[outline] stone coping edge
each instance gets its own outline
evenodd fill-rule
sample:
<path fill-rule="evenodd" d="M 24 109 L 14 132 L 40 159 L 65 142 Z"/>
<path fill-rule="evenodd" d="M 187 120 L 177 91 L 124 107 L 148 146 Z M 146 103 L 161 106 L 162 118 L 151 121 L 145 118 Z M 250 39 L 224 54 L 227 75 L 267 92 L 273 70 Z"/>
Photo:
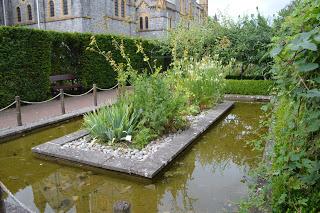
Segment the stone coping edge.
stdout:
<path fill-rule="evenodd" d="M 15 127 L 2 130 L 0 130 L 0 143 L 3 143 L 9 140 L 17 138 L 22 135 L 33 131 L 39 129 L 43 128 L 72 119 L 79 117 L 86 113 L 91 112 L 100 108 L 101 106 L 97 107 L 87 107 L 80 110 L 73 111 L 69 113 L 62 115 L 57 116 L 43 119 L 38 121 L 20 126 Z"/>
<path fill-rule="evenodd" d="M 224 97 L 225 100 L 233 101 L 237 101 L 252 102 L 270 102 L 271 98 L 271 96 L 257 95 L 246 95 L 230 94 L 226 94 Z"/>
<path fill-rule="evenodd" d="M 212 109 L 206 111 L 204 116 L 197 122 L 192 124 L 192 126 L 173 137 L 172 141 L 164 146 L 161 146 L 158 150 L 142 161 L 130 159 L 126 159 L 120 156 L 116 157 L 108 153 L 104 153 L 99 151 L 86 151 L 79 149 L 66 147 L 62 149 L 62 145 L 82 137 L 89 133 L 85 130 L 81 130 L 76 132 L 32 148 L 32 152 L 36 154 L 36 156 L 45 156 L 50 158 L 48 159 L 61 159 L 61 162 L 66 161 L 70 161 L 79 164 L 83 164 L 103 169 L 135 175 L 150 179 L 154 178 L 154 177 L 199 137 L 213 124 L 217 121 L 234 106 L 234 102 L 226 101 L 217 105 Z"/>

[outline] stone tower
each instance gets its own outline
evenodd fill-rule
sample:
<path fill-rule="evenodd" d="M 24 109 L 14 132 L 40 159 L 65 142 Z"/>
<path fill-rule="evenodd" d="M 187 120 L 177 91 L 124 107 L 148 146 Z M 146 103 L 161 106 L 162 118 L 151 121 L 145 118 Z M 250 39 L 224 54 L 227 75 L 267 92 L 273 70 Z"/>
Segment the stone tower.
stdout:
<path fill-rule="evenodd" d="M 200 5 L 204 8 L 204 14 L 202 15 L 207 16 L 208 16 L 208 0 L 199 0 Z"/>

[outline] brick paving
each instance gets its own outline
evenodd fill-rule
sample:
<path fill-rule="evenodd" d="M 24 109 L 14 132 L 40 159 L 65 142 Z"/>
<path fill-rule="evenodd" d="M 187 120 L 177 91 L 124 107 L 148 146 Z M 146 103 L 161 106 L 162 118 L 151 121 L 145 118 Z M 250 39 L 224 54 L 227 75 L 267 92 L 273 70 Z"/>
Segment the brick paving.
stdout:
<path fill-rule="evenodd" d="M 22 117 L 22 124 L 28 124 L 42 120 L 48 118 L 50 118 L 61 115 L 61 107 L 59 98 L 54 100 L 47 103 L 30 105 L 26 105 L 21 107 Z M 89 107 L 93 106 L 93 97 L 92 93 L 79 97 L 65 97 L 65 104 L 66 114 L 80 109 Z M 6 129 L 18 126 L 17 125 L 16 114 L 15 107 L 7 110 L 0 112 L 0 131 Z M 98 106 L 107 105 L 115 101 L 117 94 L 117 90 L 116 90 L 98 92 L 97 95 L 98 102 Z"/>

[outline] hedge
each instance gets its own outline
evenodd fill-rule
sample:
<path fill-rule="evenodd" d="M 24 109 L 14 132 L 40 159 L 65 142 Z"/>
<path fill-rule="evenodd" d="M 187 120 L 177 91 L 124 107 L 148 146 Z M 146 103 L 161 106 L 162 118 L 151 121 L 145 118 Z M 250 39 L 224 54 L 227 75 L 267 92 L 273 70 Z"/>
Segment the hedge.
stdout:
<path fill-rule="evenodd" d="M 14 96 L 19 95 L 23 100 L 36 101 L 46 99 L 50 88 L 49 76 L 51 71 L 51 61 L 50 57 L 51 49 L 51 40 L 49 35 L 40 31 L 34 31 L 25 29 L 1 27 L 0 32 L 0 108 L 14 101 Z"/>
<path fill-rule="evenodd" d="M 250 95 L 269 95 L 271 90 L 273 86 L 273 81 L 269 80 L 226 80 L 226 84 L 225 93 L 227 94 L 231 94 Z"/>
<path fill-rule="evenodd" d="M 228 75 L 227 74 L 226 79 L 239 80 L 263 80 L 270 79 L 270 76 L 263 76 L 259 75 L 253 76 L 248 76 L 232 75 Z"/>
<path fill-rule="evenodd" d="M 41 101 L 50 97 L 50 86 L 49 77 L 50 75 L 71 73 L 76 75 L 86 89 L 90 88 L 95 82 L 99 87 L 108 88 L 116 84 L 116 74 L 103 57 L 95 53 L 85 50 L 89 44 L 92 34 L 86 33 L 65 33 L 30 29 L 18 27 L 0 27 L 0 108 L 5 106 L 12 102 L 15 96 L 19 95 L 22 99 L 30 101 Z M 100 48 L 106 51 L 112 51 L 114 59 L 118 62 L 123 60 L 112 45 L 112 39 L 123 40 L 126 48 L 126 52 L 130 55 L 133 66 L 140 70 L 147 68 L 147 64 L 143 61 L 141 53 L 136 54 L 135 40 L 140 40 L 146 52 L 151 59 L 157 56 L 160 46 L 157 41 L 139 39 L 120 36 L 106 35 L 95 35 Z M 164 60 L 160 59 L 158 63 L 165 66 Z"/>

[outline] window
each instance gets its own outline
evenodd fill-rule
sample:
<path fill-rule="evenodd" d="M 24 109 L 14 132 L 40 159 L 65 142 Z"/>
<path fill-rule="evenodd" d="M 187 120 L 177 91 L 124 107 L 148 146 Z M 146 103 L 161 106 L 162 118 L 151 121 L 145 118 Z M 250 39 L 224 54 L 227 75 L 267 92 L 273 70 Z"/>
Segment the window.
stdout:
<path fill-rule="evenodd" d="M 21 12 L 20 7 L 18 7 L 16 8 L 17 14 L 17 18 L 18 22 L 21 22 Z"/>
<path fill-rule="evenodd" d="M 121 0 L 121 17 L 125 17 L 125 0 Z"/>
<path fill-rule="evenodd" d="M 171 30 L 172 26 L 172 18 L 170 16 L 169 21 L 169 27 Z"/>
<path fill-rule="evenodd" d="M 49 5 L 50 9 L 49 7 L 50 11 L 50 17 L 54 17 L 55 15 L 55 11 L 54 4 L 53 0 L 50 0 Z"/>
<path fill-rule="evenodd" d="M 119 7 L 119 3 L 118 0 L 114 0 L 114 8 L 115 16 L 119 16 L 119 9 L 118 11 Z"/>
<path fill-rule="evenodd" d="M 140 30 L 143 30 L 143 17 L 140 17 Z"/>
<path fill-rule="evenodd" d="M 68 0 L 63 0 L 63 15 L 68 15 Z"/>
<path fill-rule="evenodd" d="M 32 10 L 31 5 L 27 5 L 27 6 L 28 20 L 32 20 Z"/>
<path fill-rule="evenodd" d="M 149 26 L 149 21 L 147 15 L 145 18 L 145 29 L 148 29 L 149 28 L 148 24 Z"/>

